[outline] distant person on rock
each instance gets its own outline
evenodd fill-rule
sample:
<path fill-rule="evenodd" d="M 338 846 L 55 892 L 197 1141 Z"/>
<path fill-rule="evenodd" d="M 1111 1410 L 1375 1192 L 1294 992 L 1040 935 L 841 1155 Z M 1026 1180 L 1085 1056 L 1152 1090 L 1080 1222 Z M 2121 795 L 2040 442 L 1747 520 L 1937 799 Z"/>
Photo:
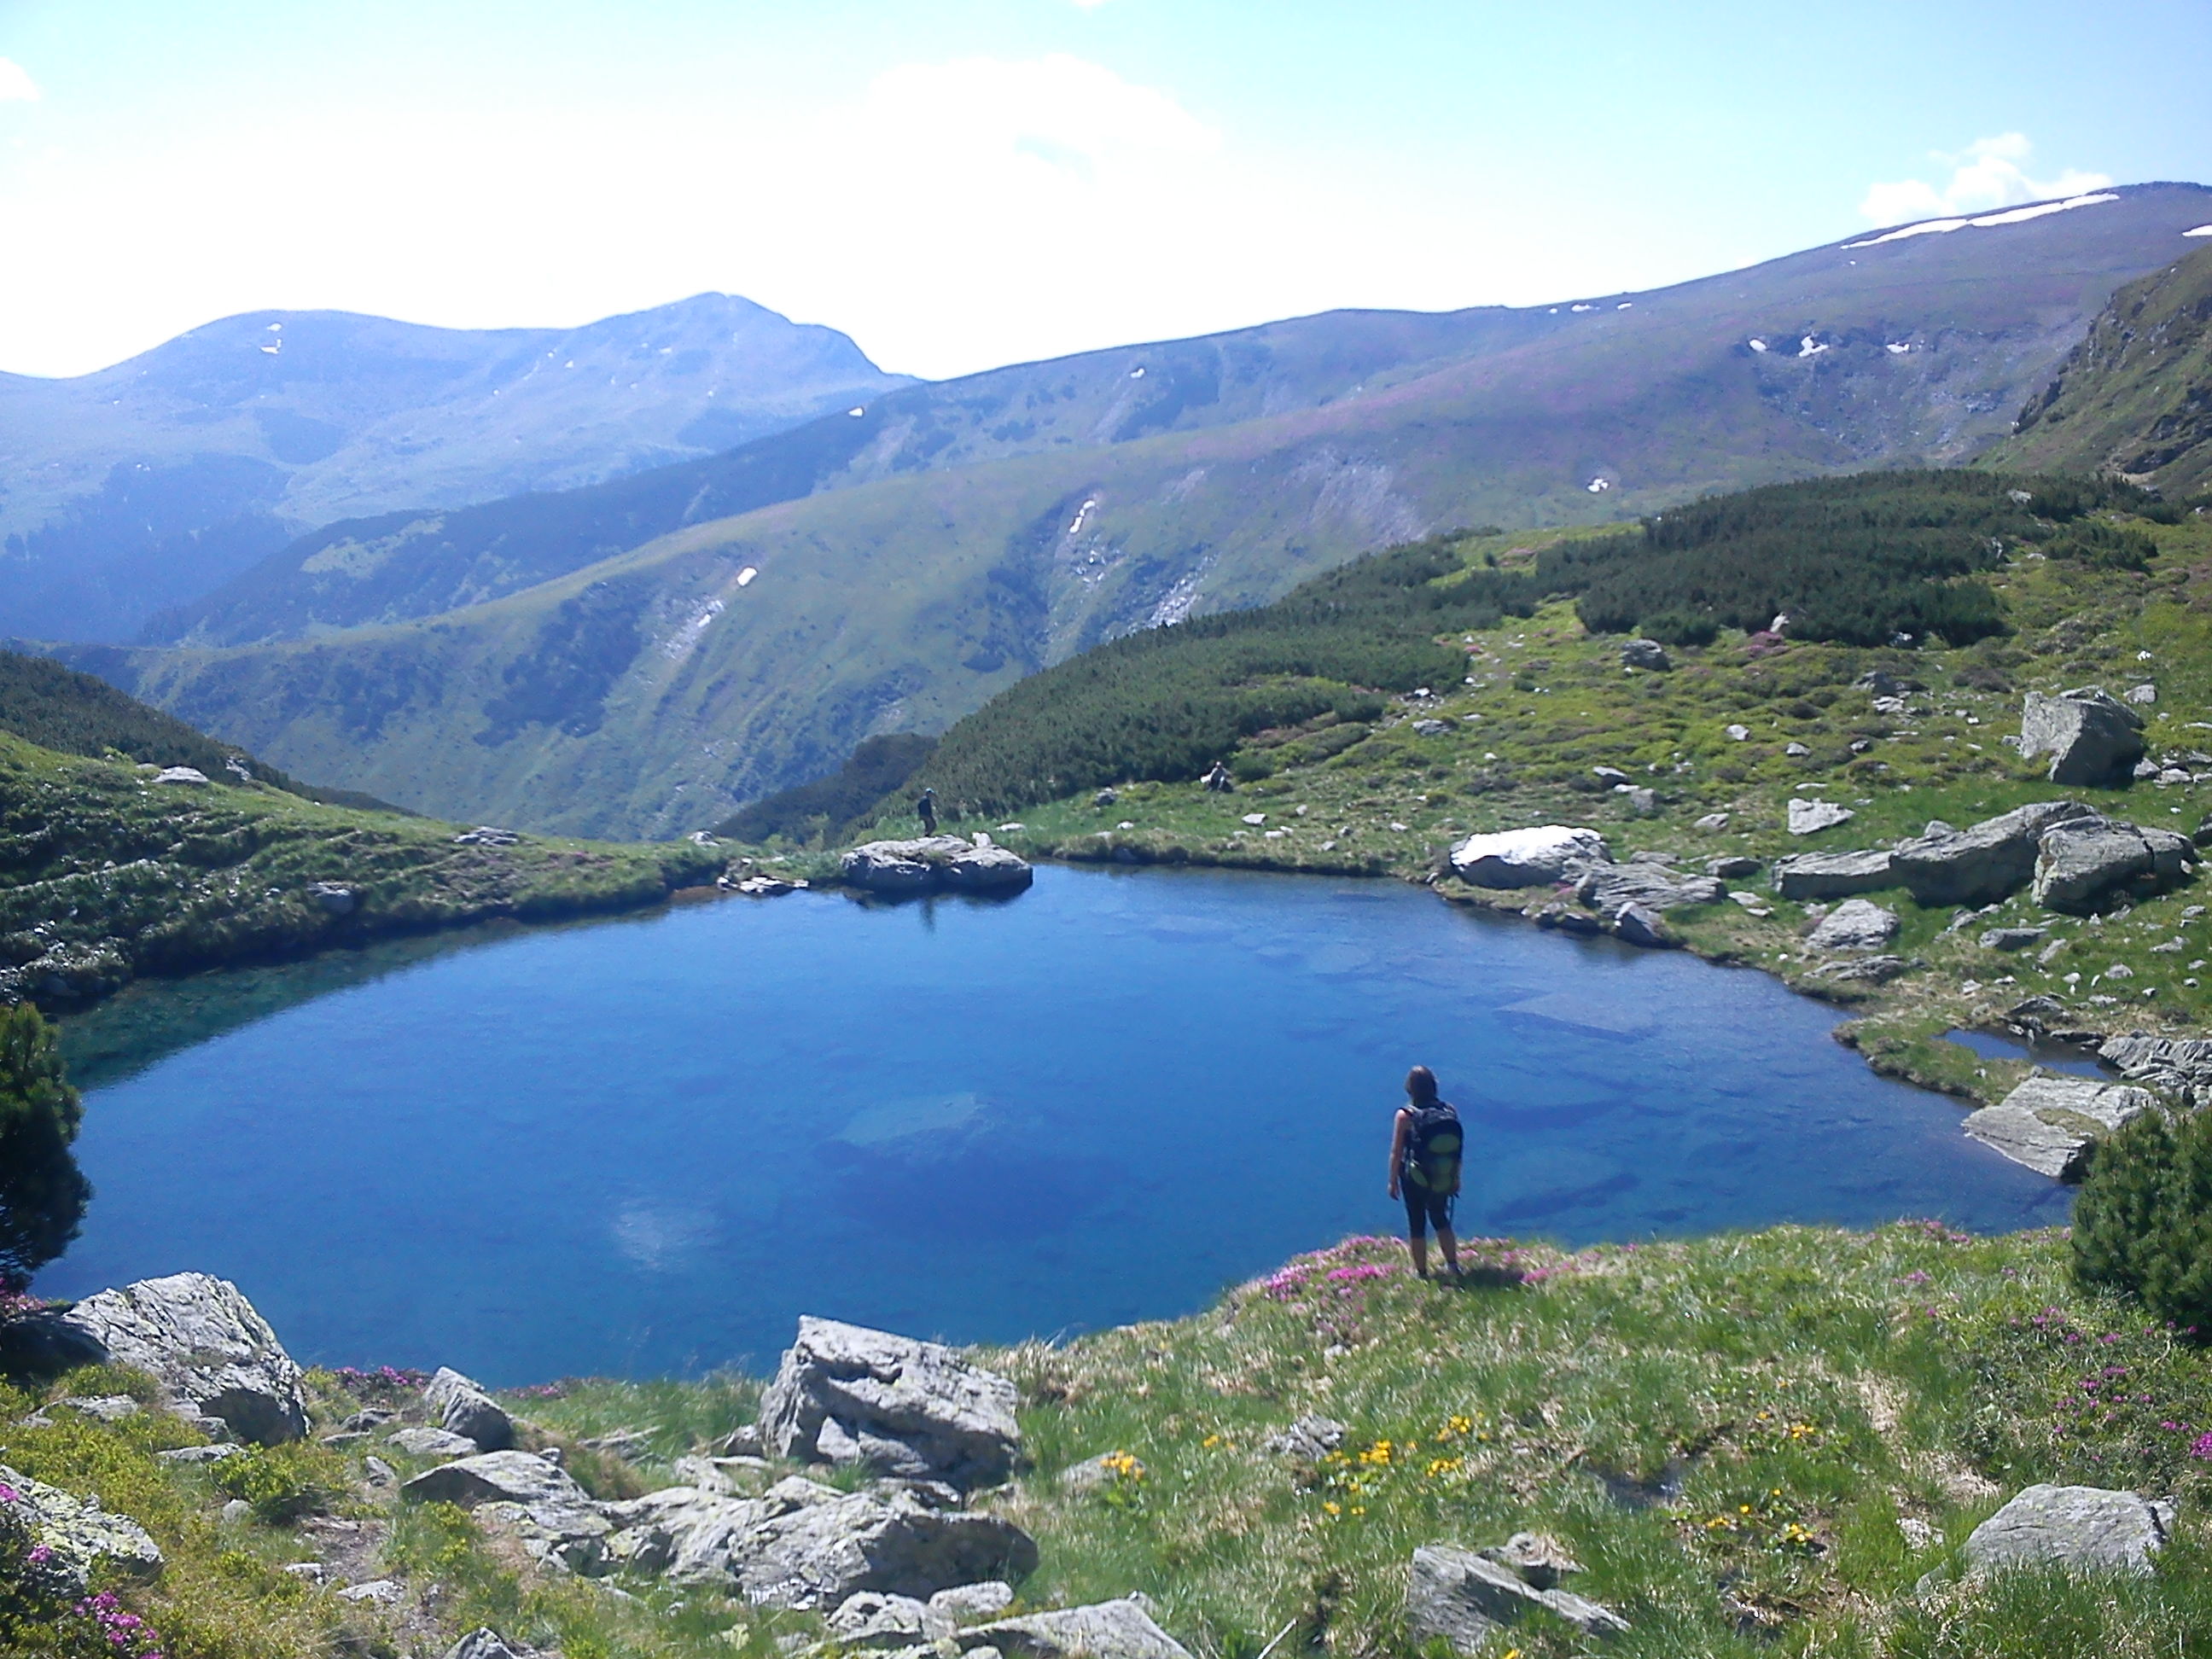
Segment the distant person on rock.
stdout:
<path fill-rule="evenodd" d="M 938 832 L 936 802 L 933 789 L 926 787 L 915 804 L 925 836 L 934 836 Z"/>
<path fill-rule="evenodd" d="M 1405 1201 L 1412 1259 L 1418 1276 L 1427 1277 L 1426 1231 L 1433 1224 L 1447 1273 L 1455 1279 L 1460 1275 L 1453 1224 L 1454 1202 L 1460 1189 L 1463 1133 L 1455 1107 L 1440 1100 L 1436 1077 L 1427 1066 L 1414 1066 L 1404 1083 L 1409 1103 L 1395 1114 L 1389 1160 L 1389 1195 Z"/>
<path fill-rule="evenodd" d="M 1234 786 L 1231 775 L 1223 761 L 1217 760 L 1201 781 L 1205 788 L 1212 793 L 1232 793 Z"/>

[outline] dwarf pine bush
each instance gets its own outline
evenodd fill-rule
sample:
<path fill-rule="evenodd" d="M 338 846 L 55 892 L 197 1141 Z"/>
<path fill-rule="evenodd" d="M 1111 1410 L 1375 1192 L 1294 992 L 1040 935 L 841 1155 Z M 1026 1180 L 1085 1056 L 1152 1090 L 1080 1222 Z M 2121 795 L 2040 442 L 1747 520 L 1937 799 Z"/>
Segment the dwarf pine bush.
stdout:
<path fill-rule="evenodd" d="M 2072 1243 L 2074 1272 L 2083 1286 L 2114 1288 L 2134 1294 L 2156 1316 L 2182 1326 L 2212 1331 L 2212 1114 L 2198 1112 L 2171 1120 L 2162 1112 L 2147 1110 L 2102 1144 L 2075 1205 Z"/>

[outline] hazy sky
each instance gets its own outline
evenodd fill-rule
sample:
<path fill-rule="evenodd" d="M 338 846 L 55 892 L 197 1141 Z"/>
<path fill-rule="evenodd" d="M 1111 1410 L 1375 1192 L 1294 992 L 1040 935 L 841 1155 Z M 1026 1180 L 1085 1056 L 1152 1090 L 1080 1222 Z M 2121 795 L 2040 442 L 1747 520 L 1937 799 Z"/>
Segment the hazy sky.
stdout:
<path fill-rule="evenodd" d="M 459 326 L 573 324 L 715 288 L 850 332 L 884 367 L 934 377 L 1123 341 L 1188 334 L 1328 307 L 1526 303 L 1678 281 L 1907 218 L 2151 178 L 2212 180 L 2212 6 L 2204 0 L 1865 0 L 1796 5 L 1595 1 L 1573 8 L 1432 0 L 0 0 L 0 369 L 69 374 L 111 362 L 213 317 L 263 307 L 340 307 Z"/>

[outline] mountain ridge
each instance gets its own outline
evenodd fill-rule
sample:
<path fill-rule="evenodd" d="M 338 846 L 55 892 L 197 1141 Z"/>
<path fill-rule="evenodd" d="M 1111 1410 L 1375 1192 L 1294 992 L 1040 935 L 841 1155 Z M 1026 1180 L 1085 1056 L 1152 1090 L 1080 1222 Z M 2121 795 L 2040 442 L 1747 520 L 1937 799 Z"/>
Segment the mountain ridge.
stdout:
<path fill-rule="evenodd" d="M 1437 364 L 1358 397 L 1196 429 L 1170 428 L 1095 450 L 1066 447 L 940 470 L 895 466 L 921 422 L 875 456 L 885 476 L 676 530 L 644 546 L 478 606 L 321 638 L 241 647 L 60 654 L 298 770 L 337 778 L 423 811 L 471 811 L 568 832 L 674 834 L 719 821 L 745 801 L 830 770 L 866 736 L 941 729 L 1022 674 L 1127 630 L 1265 600 L 1358 553 L 1455 524 L 1588 524 L 1654 510 L 1706 492 L 1830 472 L 1965 459 L 2001 434 L 2116 287 L 2168 262 L 2181 232 L 2206 216 L 2212 192 L 2193 186 L 2123 189 L 2105 204 L 1992 228 L 1917 236 L 1853 252 L 1840 244 L 1554 319 L 1504 348 Z M 966 413 L 983 447 L 1004 407 Z"/>
<path fill-rule="evenodd" d="M 0 497 L 0 527 L 11 579 L 0 594 L 0 628 L 58 637 L 129 639 L 155 609 L 194 598 L 312 526 L 346 514 L 580 483 L 732 446 L 895 384 L 842 333 L 788 319 L 734 295 L 704 295 L 569 329 L 453 330 L 340 312 L 252 312 L 216 320 L 108 368 L 62 380 L 0 374 L 0 463 L 10 486 Z"/>

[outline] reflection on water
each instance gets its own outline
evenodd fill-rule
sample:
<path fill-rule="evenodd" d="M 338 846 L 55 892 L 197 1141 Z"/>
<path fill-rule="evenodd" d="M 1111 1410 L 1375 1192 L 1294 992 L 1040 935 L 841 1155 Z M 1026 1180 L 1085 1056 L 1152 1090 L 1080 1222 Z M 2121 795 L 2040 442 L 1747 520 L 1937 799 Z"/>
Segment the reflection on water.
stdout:
<path fill-rule="evenodd" d="M 1962 1138 L 1956 1103 L 1877 1078 L 1826 1036 L 1833 1014 L 1758 975 L 1459 913 L 1403 884 L 1199 872 L 1047 869 L 1018 902 L 862 905 L 822 895 L 684 907 L 630 921 L 441 936 L 251 973 L 142 987 L 70 1024 L 71 1056 L 92 1085 L 79 1153 L 100 1191 L 77 1247 L 39 1281 L 52 1295 L 192 1267 L 237 1279 L 304 1358 L 328 1363 L 452 1364 L 501 1383 L 573 1372 L 663 1371 L 772 1358 L 802 1310 L 956 1340 L 1002 1339 L 1180 1313 L 1302 1249 L 1402 1220 L 1383 1193 L 1389 1123 L 1409 1062 L 1435 1066 L 1471 1131 L 1462 1229 L 1587 1241 L 1800 1219 L 1864 1223 L 1918 1213 L 1990 1229 L 2063 1220 L 2066 1193 Z"/>

